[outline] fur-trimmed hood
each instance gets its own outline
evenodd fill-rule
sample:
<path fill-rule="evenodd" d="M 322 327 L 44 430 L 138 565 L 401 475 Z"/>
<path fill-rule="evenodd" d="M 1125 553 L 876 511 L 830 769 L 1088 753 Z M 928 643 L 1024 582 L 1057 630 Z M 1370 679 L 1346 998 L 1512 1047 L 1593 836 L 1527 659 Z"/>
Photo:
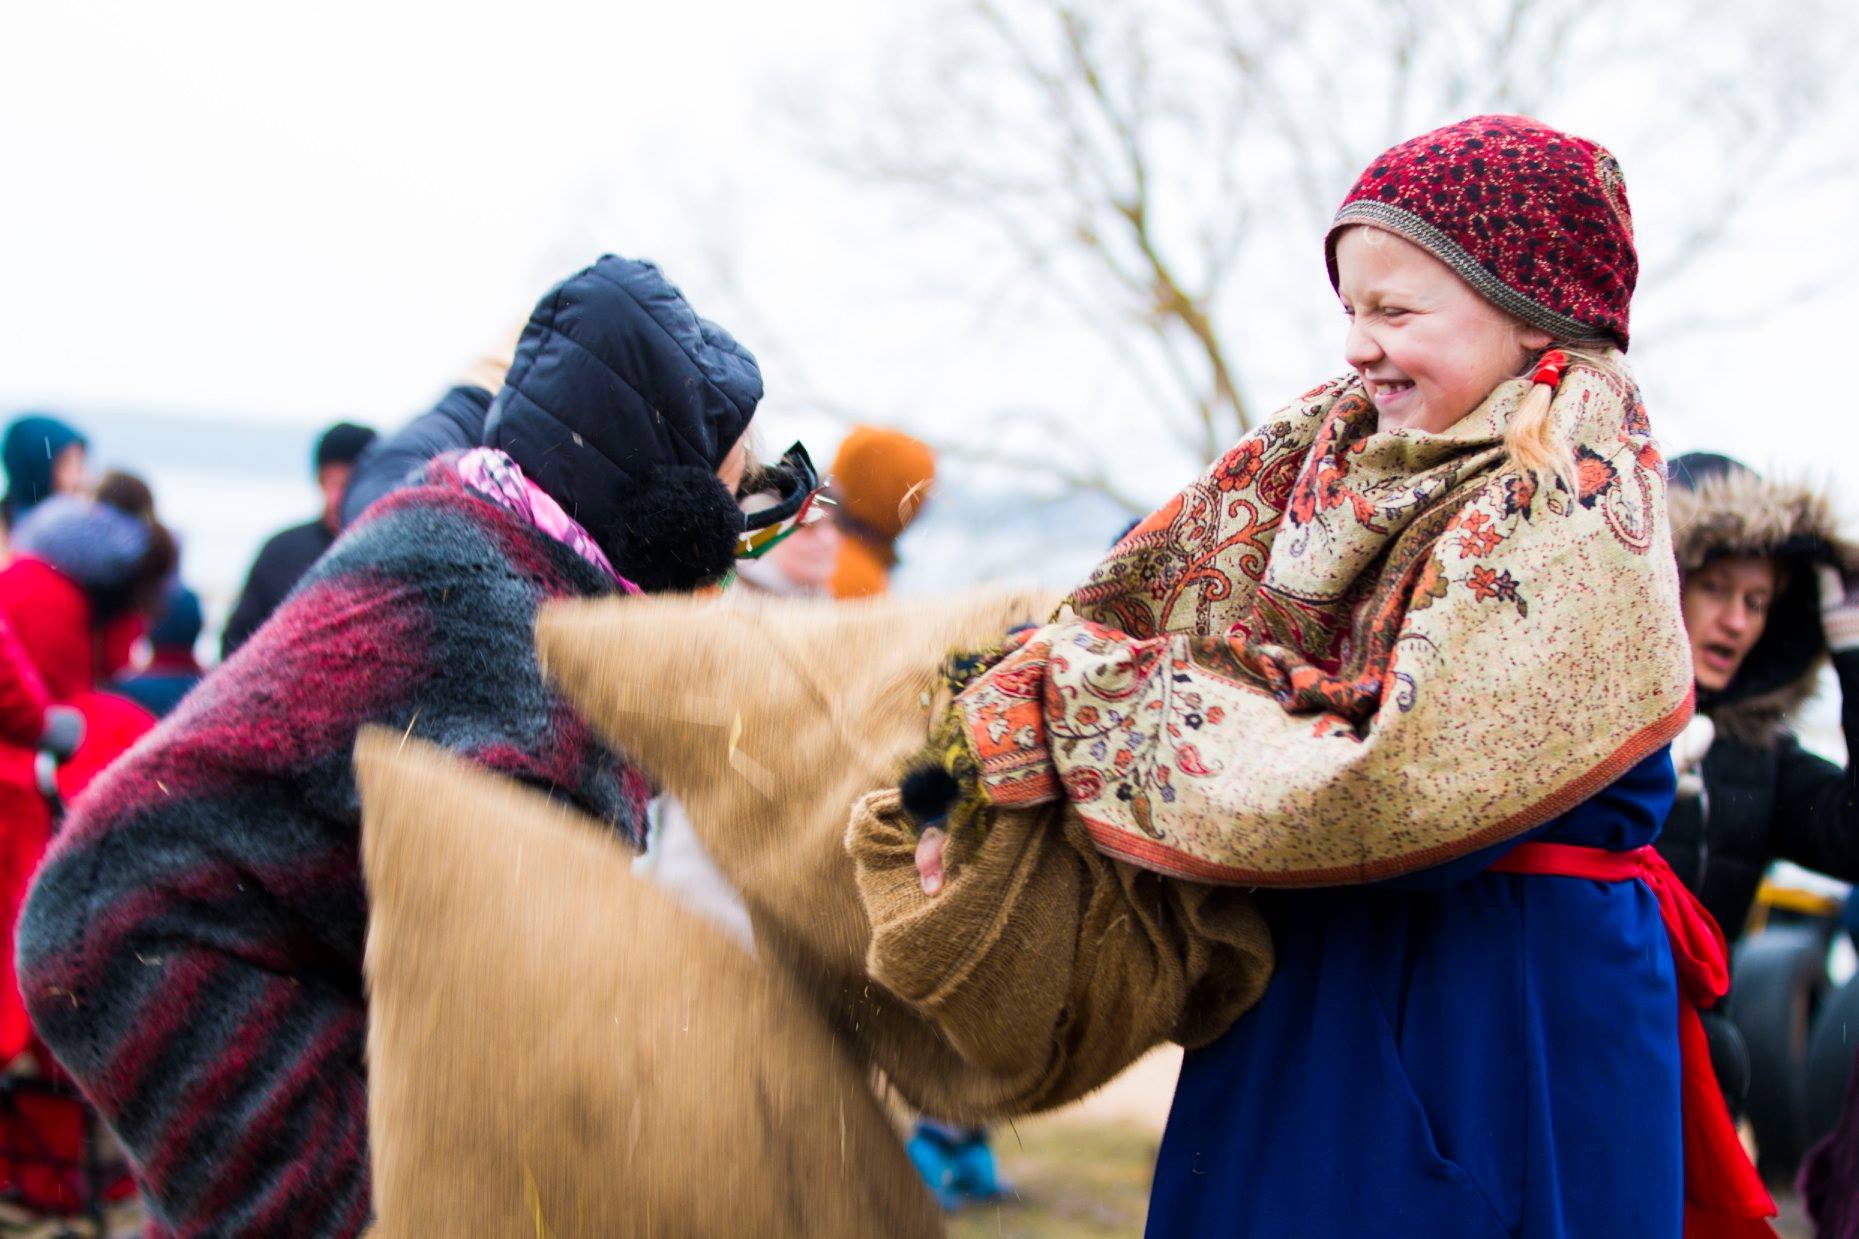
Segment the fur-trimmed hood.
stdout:
<path fill-rule="evenodd" d="M 1820 621 L 1815 566 L 1827 562 L 1859 567 L 1859 549 L 1842 537 L 1830 497 L 1808 486 L 1768 480 L 1731 458 L 1709 453 L 1691 453 L 1673 459 L 1668 500 L 1675 551 L 1681 576 L 1723 555 L 1757 555 L 1781 559 L 1792 570 L 1772 608 L 1766 629 L 1726 691 L 1699 696 L 1700 709 L 1711 717 L 1720 733 L 1756 746 L 1771 746 L 1784 722 L 1810 697 L 1827 652 Z"/>

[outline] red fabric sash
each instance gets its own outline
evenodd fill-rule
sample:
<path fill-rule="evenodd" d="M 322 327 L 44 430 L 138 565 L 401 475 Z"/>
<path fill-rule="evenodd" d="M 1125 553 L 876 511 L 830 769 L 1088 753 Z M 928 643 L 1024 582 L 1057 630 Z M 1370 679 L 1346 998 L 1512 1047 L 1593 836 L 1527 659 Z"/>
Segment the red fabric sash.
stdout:
<path fill-rule="evenodd" d="M 1708 1044 L 1697 1010 L 1713 1005 L 1728 991 L 1729 975 L 1725 938 L 1714 920 L 1651 846 L 1627 852 L 1551 843 L 1523 843 L 1489 866 L 1491 871 L 1582 878 L 1608 882 L 1642 880 L 1656 897 L 1671 946 L 1680 996 L 1679 1030 L 1685 1186 L 1685 1239 L 1753 1239 L 1775 1235 L 1767 1220 L 1778 1212 L 1744 1150 L 1724 1102 L 1709 1059 Z"/>

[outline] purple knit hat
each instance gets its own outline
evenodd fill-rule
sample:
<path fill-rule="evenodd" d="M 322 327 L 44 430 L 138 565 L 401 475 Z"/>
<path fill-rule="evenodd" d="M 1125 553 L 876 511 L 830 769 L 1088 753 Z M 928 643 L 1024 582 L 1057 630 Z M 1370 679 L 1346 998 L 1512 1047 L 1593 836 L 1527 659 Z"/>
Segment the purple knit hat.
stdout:
<path fill-rule="evenodd" d="M 109 504 L 82 495 L 68 494 L 49 497 L 29 511 L 12 534 L 13 551 L 47 563 L 86 590 L 120 589 L 133 579 L 149 547 L 152 535 L 149 524 Z"/>
<path fill-rule="evenodd" d="M 1639 271 L 1623 177 L 1612 155 L 1596 143 L 1561 132 L 1526 117 L 1491 115 L 1474 117 L 1403 142 L 1374 160 L 1345 198 L 1326 237 L 1326 258 L 1333 287 L 1337 282 L 1335 243 L 1342 228 L 1368 224 L 1398 235 L 1437 257 L 1496 307 L 1561 339 L 1607 334 L 1625 351 L 1629 341 L 1629 307 Z"/>

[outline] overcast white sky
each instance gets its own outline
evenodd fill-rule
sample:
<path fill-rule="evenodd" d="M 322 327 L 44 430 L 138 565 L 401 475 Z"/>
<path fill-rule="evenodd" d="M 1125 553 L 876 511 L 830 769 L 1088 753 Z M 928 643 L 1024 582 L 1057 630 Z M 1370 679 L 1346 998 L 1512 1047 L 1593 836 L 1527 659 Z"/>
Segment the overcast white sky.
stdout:
<path fill-rule="evenodd" d="M 287 10 L 272 5 L 110 3 L 9 6 L 0 83 L 0 402 L 121 405 L 311 422 L 342 413 L 392 420 L 415 408 L 482 343 L 520 319 L 544 287 L 603 243 L 657 256 L 686 283 L 701 259 L 689 220 L 736 208 L 689 197 L 729 191 L 710 171 L 727 167 L 735 190 L 771 161 L 772 125 L 759 97 L 769 74 L 858 55 L 867 7 L 845 0 L 809 0 L 804 21 L 789 6 L 686 0 L 678 4 L 324 4 Z M 596 239 L 585 217 L 610 213 Z"/>
<path fill-rule="evenodd" d="M 897 298 L 894 279 L 934 256 L 895 216 L 872 214 L 799 154 L 777 103 L 784 94 L 869 74 L 889 30 L 886 6 L 855 0 L 487 5 L 125 3 L 11 5 L 0 46 L 0 412 L 34 403 L 65 409 L 138 408 L 307 425 L 344 415 L 387 425 L 420 408 L 471 353 L 518 320 L 548 282 L 605 248 L 658 257 L 698 304 L 764 351 L 778 424 L 798 387 L 783 355 L 806 356 L 810 379 L 882 413 L 1076 384 L 1088 395 L 1102 354 L 1094 339 L 1014 336 L 998 323 L 986 351 L 961 346 L 938 311 Z M 1842 298 L 1765 322 L 1759 331 L 1704 334 L 1667 348 L 1637 315 L 1635 356 L 1669 447 L 1723 446 L 1759 464 L 1820 473 L 1855 462 L 1859 435 L 1842 371 L 1852 355 Z M 1760 202 L 1747 219 L 1738 258 L 1686 295 L 1732 319 L 1748 288 L 1809 278 L 1827 259 L 1829 236 L 1850 243 L 1855 201 L 1806 197 Z M 1637 152 L 1620 146 L 1643 235 L 1690 186 L 1634 180 Z M 1292 394 L 1317 375 L 1271 374 L 1261 404 Z M 1607 107 L 1563 122 L 1608 139 Z M 1648 65 L 1646 99 L 1608 105 L 1661 106 L 1660 66 Z M 1851 144 L 1859 125 L 1834 123 L 1826 132 Z M 1328 294 L 1313 250 L 1311 287 Z M 1704 160 L 1698 176 L 1735 175 Z"/>

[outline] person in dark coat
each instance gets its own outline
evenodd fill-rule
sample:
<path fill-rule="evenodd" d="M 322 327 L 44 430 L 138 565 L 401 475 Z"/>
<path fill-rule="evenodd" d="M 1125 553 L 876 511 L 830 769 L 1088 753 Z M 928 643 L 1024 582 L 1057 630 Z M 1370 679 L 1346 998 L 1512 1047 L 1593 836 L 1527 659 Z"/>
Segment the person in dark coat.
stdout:
<path fill-rule="evenodd" d="M 1672 460 L 1669 499 L 1697 680 L 1699 713 L 1672 750 L 1680 772 L 1679 794 L 1657 846 L 1676 872 L 1695 891 L 1732 941 L 1743 933 L 1764 874 L 1774 860 L 1786 860 L 1849 882 L 1859 881 L 1859 788 L 1851 755 L 1845 768 L 1805 750 L 1789 725 L 1814 690 L 1820 669 L 1830 660 L 1840 687 L 1842 729 L 1848 754 L 1859 752 L 1859 575 L 1859 553 L 1842 539 L 1830 498 L 1806 488 L 1767 481 L 1738 462 L 1715 454 L 1695 453 Z M 1823 1234 L 1859 1234 L 1859 1071 L 1854 1071 L 1841 1124 L 1806 1160 L 1802 1173 L 1802 1197 Z M 1747 1054 L 1730 1022 L 1710 1012 L 1706 1020 L 1715 1066 L 1733 1104 L 1747 1087 Z"/>
<path fill-rule="evenodd" d="M 97 672 L 99 682 L 111 681 L 128 672 L 133 662 L 135 649 L 147 632 L 150 619 L 160 604 L 159 589 L 148 597 L 145 606 L 134 608 L 116 617 L 99 636 L 99 658 Z M 150 525 L 159 524 L 153 490 L 139 475 L 120 470 L 109 470 L 99 479 L 94 492 L 95 499 Z"/>
<path fill-rule="evenodd" d="M 314 562 L 332 545 L 340 528 L 340 507 L 343 495 L 358 459 L 377 436 L 372 429 L 343 421 L 328 428 L 318 439 L 314 453 L 315 481 L 324 498 L 324 509 L 317 519 L 276 533 L 262 546 L 222 634 L 221 658 L 229 658 L 268 618 Z"/>
<path fill-rule="evenodd" d="M 149 660 L 135 672 L 118 677 L 113 686 L 116 692 L 136 702 L 158 718 L 169 714 L 205 674 L 194 653 L 203 628 L 203 615 L 200 600 L 193 590 L 175 580 L 167 586 L 160 611 L 149 626 L 146 636 L 150 646 Z"/>
<path fill-rule="evenodd" d="M 1843 579 L 1838 564 L 1859 565 L 1859 551 L 1842 542 L 1830 499 L 1805 488 L 1772 482 L 1726 457 L 1695 452 L 1672 461 L 1669 501 L 1697 685 L 1698 713 L 1673 748 L 1680 779 L 1678 797 L 1656 844 L 1676 874 L 1693 890 L 1733 943 L 1742 933 L 1764 874 L 1774 860 L 1787 860 L 1849 882 L 1859 880 L 1859 788 L 1852 763 L 1844 768 L 1804 749 L 1788 724 L 1814 691 L 1818 671 L 1830 658 L 1841 688 L 1841 722 L 1849 750 L 1859 752 L 1859 598 L 1847 600 L 1859 578 Z"/>
<path fill-rule="evenodd" d="M 357 461 L 340 503 L 339 522 L 342 529 L 354 523 L 368 507 L 385 495 L 412 482 L 427 463 L 446 452 L 464 450 L 479 443 L 494 394 L 490 389 L 463 381 L 447 390 L 432 409 L 416 417 L 395 433 L 372 441 Z"/>
<path fill-rule="evenodd" d="M 371 1217 L 362 958 L 368 903 L 359 868 L 360 806 L 350 753 L 362 725 L 385 726 L 557 795 L 635 845 L 642 838 L 649 789 L 643 777 L 602 744 L 542 676 L 531 633 L 543 601 L 703 587 L 728 573 L 745 523 L 733 495 L 743 470 L 744 436 L 763 390 L 755 359 L 723 330 L 699 317 L 653 265 L 607 256 L 549 291 L 534 310 L 477 448 L 433 460 L 421 482 L 377 501 L 314 567 L 264 627 L 76 805 L 32 888 L 18 937 L 22 989 L 41 1036 L 130 1152 L 155 1235 L 347 1236 L 362 1232 Z"/>
<path fill-rule="evenodd" d="M 4 499 L 0 499 L 0 515 L 9 529 L 37 503 L 55 494 L 75 493 L 83 488 L 88 442 L 83 434 L 60 419 L 44 414 L 25 414 L 10 422 L 0 443 L 0 462 L 4 465 L 7 487 Z"/>
<path fill-rule="evenodd" d="M 54 701 L 94 688 L 105 677 L 106 646 L 115 625 L 125 617 L 152 614 L 179 557 L 174 540 L 165 527 L 85 495 L 59 495 L 34 507 L 12 531 L 13 560 L 0 570 L 0 605 Z"/>

